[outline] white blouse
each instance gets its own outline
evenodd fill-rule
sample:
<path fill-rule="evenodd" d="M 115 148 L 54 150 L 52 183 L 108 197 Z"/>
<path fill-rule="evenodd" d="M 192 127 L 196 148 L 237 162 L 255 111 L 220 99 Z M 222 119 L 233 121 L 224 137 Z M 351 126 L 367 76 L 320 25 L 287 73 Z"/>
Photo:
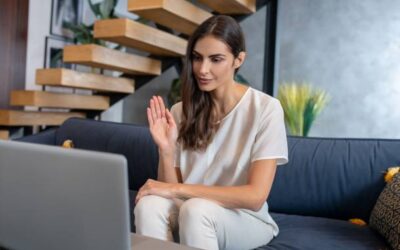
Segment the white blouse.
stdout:
<path fill-rule="evenodd" d="M 276 159 L 278 165 L 284 164 L 288 162 L 288 152 L 283 110 L 278 100 L 260 91 L 249 87 L 241 99 L 231 111 L 221 120 L 219 128 L 212 141 L 208 146 L 205 151 L 199 151 L 183 150 L 182 146 L 178 144 L 178 148 L 175 161 L 175 166 L 180 168 L 182 175 L 183 183 L 190 184 L 198 184 L 218 186 L 237 186 L 247 184 L 248 172 L 252 162 L 264 159 Z M 274 227 L 276 236 L 278 233 L 278 228 L 276 224 L 269 215 L 267 202 L 258 212 L 245 209 L 240 209 L 253 215 Z M 181 120 L 182 112 L 182 103 L 180 102 L 171 107 L 171 112 L 179 128 Z"/>

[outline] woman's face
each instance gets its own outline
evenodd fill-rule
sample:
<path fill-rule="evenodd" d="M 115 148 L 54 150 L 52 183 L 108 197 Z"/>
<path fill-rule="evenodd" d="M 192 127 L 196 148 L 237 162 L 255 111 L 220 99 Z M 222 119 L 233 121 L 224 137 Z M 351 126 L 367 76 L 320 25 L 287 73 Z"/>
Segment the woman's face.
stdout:
<path fill-rule="evenodd" d="M 201 91 L 211 91 L 221 86 L 229 84 L 233 82 L 234 74 L 235 69 L 239 67 L 241 63 L 241 60 L 237 58 L 235 59 L 228 46 L 223 42 L 210 35 L 198 40 L 194 48 L 192 58 L 192 64 L 194 76 Z"/>

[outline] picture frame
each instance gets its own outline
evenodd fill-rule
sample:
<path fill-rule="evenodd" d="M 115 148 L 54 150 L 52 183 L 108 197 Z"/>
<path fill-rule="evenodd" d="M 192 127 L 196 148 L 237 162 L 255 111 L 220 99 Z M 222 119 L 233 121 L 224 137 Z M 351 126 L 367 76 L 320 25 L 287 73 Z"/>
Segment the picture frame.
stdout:
<path fill-rule="evenodd" d="M 73 42 L 60 38 L 47 36 L 45 39 L 45 53 L 44 68 L 58 68 L 75 69 L 76 66 L 74 64 L 66 63 L 63 62 L 63 54 L 62 56 L 64 46 L 74 44 Z"/>
<path fill-rule="evenodd" d="M 74 34 L 70 30 L 65 28 L 65 22 L 71 23 L 76 25 L 82 23 L 83 0 L 52 0 L 51 16 L 50 29 L 50 35 L 61 37 L 72 40 L 74 38 Z"/>

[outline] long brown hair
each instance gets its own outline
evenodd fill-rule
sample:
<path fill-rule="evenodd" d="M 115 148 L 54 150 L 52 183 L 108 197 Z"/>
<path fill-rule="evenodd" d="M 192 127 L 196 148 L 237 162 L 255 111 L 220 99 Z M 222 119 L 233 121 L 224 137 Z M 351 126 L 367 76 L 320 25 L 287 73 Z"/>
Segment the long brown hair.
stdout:
<path fill-rule="evenodd" d="M 182 89 L 182 108 L 183 112 L 179 130 L 179 134 L 178 141 L 182 144 L 184 149 L 197 150 L 204 150 L 210 143 L 220 125 L 215 123 L 216 115 L 210 93 L 199 89 L 196 79 L 194 78 L 192 66 L 193 52 L 195 46 L 198 40 L 208 35 L 211 35 L 225 43 L 229 48 L 234 57 L 237 58 L 240 52 L 245 51 L 245 45 L 243 33 L 238 23 L 232 17 L 223 15 L 217 15 L 211 17 L 202 23 L 193 33 L 189 40 L 185 57 L 183 70 L 181 75 Z M 234 70 L 236 74 L 238 69 Z"/>

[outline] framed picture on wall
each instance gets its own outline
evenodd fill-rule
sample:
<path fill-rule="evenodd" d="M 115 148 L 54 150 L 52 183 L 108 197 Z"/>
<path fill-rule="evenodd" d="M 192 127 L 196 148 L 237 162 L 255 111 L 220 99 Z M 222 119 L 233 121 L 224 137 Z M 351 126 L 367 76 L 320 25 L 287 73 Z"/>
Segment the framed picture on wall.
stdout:
<path fill-rule="evenodd" d="M 63 50 L 64 46 L 73 44 L 72 42 L 61 38 L 55 37 L 46 37 L 45 44 L 45 55 L 44 68 L 62 68 L 73 69 L 76 67 L 72 64 L 63 62 Z"/>
<path fill-rule="evenodd" d="M 50 30 L 50 34 L 53 35 L 62 37 L 70 39 L 73 39 L 73 33 L 68 29 L 66 29 L 66 24 L 72 24 L 76 25 L 81 23 L 82 17 L 83 0 L 52 0 L 52 8 Z"/>

